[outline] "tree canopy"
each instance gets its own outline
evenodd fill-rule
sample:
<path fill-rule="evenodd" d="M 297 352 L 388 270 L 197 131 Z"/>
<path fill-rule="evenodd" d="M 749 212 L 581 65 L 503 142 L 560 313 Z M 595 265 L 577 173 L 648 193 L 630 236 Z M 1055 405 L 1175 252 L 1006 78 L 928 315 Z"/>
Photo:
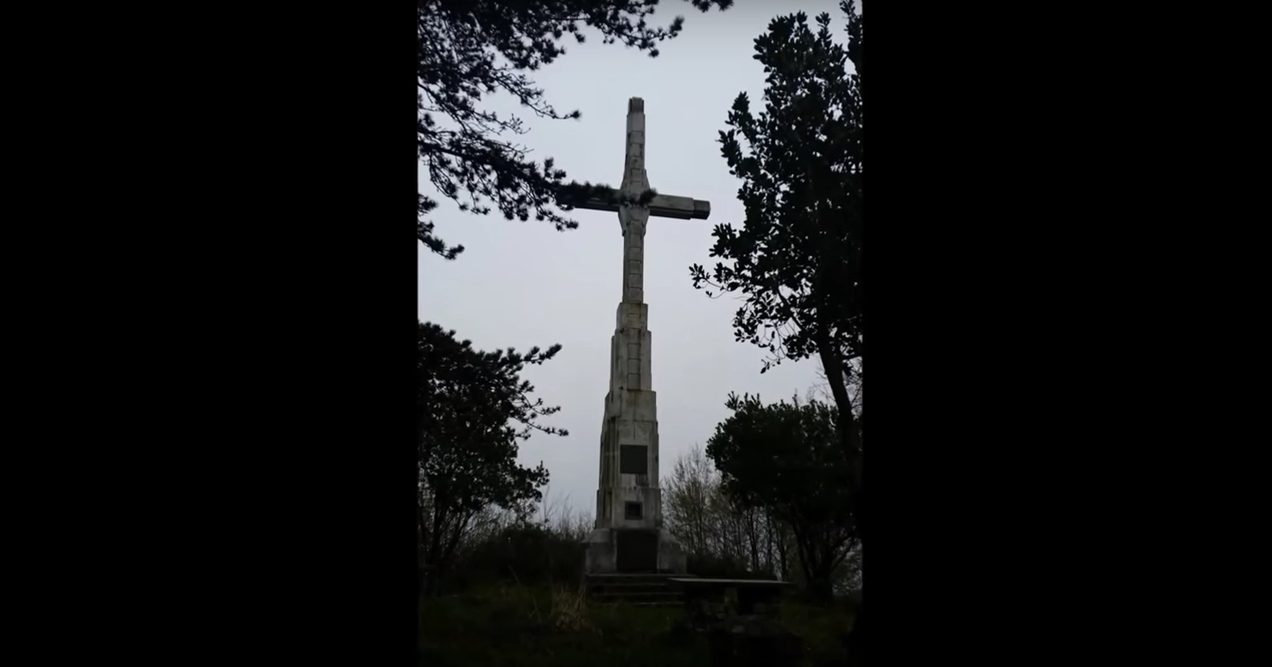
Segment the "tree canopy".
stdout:
<path fill-rule="evenodd" d="M 725 406 L 733 413 L 717 426 L 705 449 L 720 474 L 721 487 L 729 497 L 746 507 L 766 509 L 790 527 L 795 537 L 799 558 L 809 581 L 810 590 L 826 599 L 830 594 L 832 575 L 848 554 L 855 538 L 855 523 L 849 509 L 848 490 L 843 481 L 852 463 L 840 443 L 837 409 L 833 405 L 814 400 L 801 403 L 797 398 L 766 405 L 756 396 L 731 394 Z"/>
<path fill-rule="evenodd" d="M 753 114 L 747 93 L 738 94 L 719 140 L 731 173 L 744 181 L 738 193 L 746 216 L 741 230 L 723 223 L 714 227 L 711 256 L 721 258 L 710 275 L 700 264 L 690 268 L 695 287 L 742 293 L 746 298 L 735 317 L 735 336 L 775 353 L 764 369 L 784 358 L 800 359 L 819 354 L 822 340 L 844 361 L 861 357 L 861 223 L 862 134 L 860 77 L 861 21 L 849 0 L 840 5 L 849 16 L 847 49 L 831 39 L 829 14 L 817 16 L 818 32 L 812 32 L 803 13 L 773 19 L 767 33 L 756 39 L 755 50 L 767 76 L 763 110 Z M 849 59 L 857 68 L 853 74 L 846 70 Z"/>
<path fill-rule="evenodd" d="M 481 108 L 482 97 L 504 91 L 538 116 L 555 119 L 579 119 L 579 111 L 558 113 L 526 74 L 564 55 L 566 36 L 579 43 L 585 42 L 584 27 L 598 31 L 604 43 L 618 43 L 658 56 L 657 44 L 679 35 L 684 19 L 678 16 L 663 28 L 647 25 L 659 0 L 542 0 L 514 3 L 485 0 L 417 0 L 418 154 L 436 191 L 457 202 L 461 210 L 487 215 L 495 207 L 508 219 L 547 221 L 560 230 L 577 228 L 577 223 L 553 209 L 572 210 L 571 204 L 604 191 L 605 187 L 566 181 L 566 174 L 549 158 L 538 164 L 528 158 L 528 150 L 511 139 L 526 132 L 523 122 L 515 116 L 502 116 Z M 447 244 L 435 234 L 435 222 L 429 217 L 439 203 L 421 193 L 418 198 L 417 236 L 434 253 L 453 260 L 464 248 Z M 734 0 L 688 0 L 703 13 L 714 7 L 727 10 Z"/>
<path fill-rule="evenodd" d="M 718 141 L 731 173 L 743 181 L 738 194 L 746 215 L 741 229 L 724 224 L 715 226 L 711 256 L 721 259 L 710 273 L 700 265 L 689 267 L 693 285 L 709 294 L 732 293 L 743 297 L 734 319 L 735 337 L 770 351 L 761 372 L 784 359 L 816 357 L 821 361 L 841 422 L 839 430 L 845 450 L 859 457 L 861 442 L 861 407 L 854 412 L 850 384 L 860 393 L 863 355 L 862 249 L 863 159 L 862 77 L 863 23 L 851 0 L 839 4 L 847 19 L 847 46 L 833 40 L 828 13 L 816 17 L 817 30 L 810 29 L 804 12 L 776 18 L 755 42 L 755 57 L 767 73 L 763 109 L 755 113 L 745 92 L 737 96 Z M 860 458 L 846 481 L 859 488 Z"/>
<path fill-rule="evenodd" d="M 517 463 L 518 442 L 536 432 L 565 437 L 567 431 L 542 424 L 542 419 L 559 411 L 559 407 L 545 405 L 542 398 L 532 399 L 533 385 L 519 377 L 524 367 L 545 363 L 561 349 L 558 344 L 544 351 L 534 347 L 523 355 L 512 349 L 489 352 L 475 350 L 469 341 L 456 339 L 455 333 L 430 323 L 419 323 L 417 353 L 417 456 L 420 490 L 418 521 L 425 562 L 434 578 L 442 573 L 469 522 L 481 511 L 492 505 L 512 509 L 541 499 L 540 489 L 548 482 L 548 472 L 542 465 L 530 469 Z"/>

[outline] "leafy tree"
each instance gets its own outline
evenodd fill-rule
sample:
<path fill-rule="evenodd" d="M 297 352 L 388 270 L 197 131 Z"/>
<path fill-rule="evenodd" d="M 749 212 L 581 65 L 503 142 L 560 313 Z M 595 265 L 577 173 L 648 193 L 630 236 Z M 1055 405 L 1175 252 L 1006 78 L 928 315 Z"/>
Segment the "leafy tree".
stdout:
<path fill-rule="evenodd" d="M 533 386 L 518 376 L 526 366 L 545 363 L 561 349 L 558 344 L 545 351 L 534 348 L 522 355 L 514 350 L 481 352 L 433 323 L 418 324 L 417 369 L 417 459 L 419 475 L 418 524 L 423 560 L 426 571 L 425 592 L 436 593 L 439 578 L 444 574 L 464 534 L 478 514 L 492 505 L 513 510 L 541 500 L 540 488 L 547 483 L 548 473 L 544 467 L 526 468 L 515 462 L 519 442 L 535 432 L 565 436 L 567 431 L 543 425 L 541 419 L 559 411 L 560 407 L 544 405 L 542 398 L 532 399 Z"/>
<path fill-rule="evenodd" d="M 810 30 L 805 13 L 776 18 L 755 42 L 755 58 L 763 64 L 767 76 L 763 110 L 753 114 L 746 93 L 737 96 L 719 140 L 731 173 L 744 181 L 738 193 L 746 214 L 742 229 L 717 224 L 710 256 L 721 258 L 710 275 L 700 264 L 689 268 L 695 288 L 742 294 L 744 298 L 734 320 L 735 336 L 769 350 L 762 372 L 783 359 L 820 358 L 840 420 L 841 444 L 853 463 L 844 480 L 855 490 L 849 499 L 855 512 L 860 512 L 861 410 L 853 410 L 850 384 L 860 391 L 863 348 L 862 259 L 862 75 L 863 25 L 852 0 L 839 4 L 847 19 L 847 47 L 832 41 L 829 14 L 817 16 L 818 31 Z"/>
<path fill-rule="evenodd" d="M 690 571 L 696 575 L 729 578 L 761 576 L 767 578 L 778 576 L 783 580 L 790 580 L 795 568 L 793 536 L 769 509 L 745 506 L 728 498 L 721 487 L 719 475 L 702 447 L 697 445 L 677 457 L 670 475 L 663 479 L 663 515 L 667 528 L 685 548 Z"/>
<path fill-rule="evenodd" d="M 559 114 L 525 74 L 552 62 L 567 50 L 560 43 L 568 33 L 578 44 L 585 41 L 584 26 L 598 30 L 605 44 L 618 42 L 657 57 L 657 44 L 680 34 L 684 18 L 677 16 L 668 27 L 651 28 L 647 23 L 659 0 L 544 0 L 510 3 L 487 0 L 417 0 L 418 153 L 436 190 L 466 211 L 487 215 L 492 203 L 508 219 L 548 221 L 560 230 L 577 228 L 577 223 L 552 210 L 554 204 L 566 211 L 582 199 L 613 191 L 605 187 L 565 181 L 566 174 L 549 158 L 538 164 L 527 158 L 528 150 L 507 138 L 527 132 L 518 117 L 498 115 L 480 108 L 481 97 L 503 90 L 540 117 L 577 120 L 579 111 Z M 434 234 L 435 223 L 427 217 L 439 204 L 421 194 L 418 198 L 417 237 L 433 252 L 453 260 L 464 248 L 448 245 Z M 734 0 L 690 0 L 692 5 L 705 13 L 713 6 L 726 10 Z"/>
<path fill-rule="evenodd" d="M 842 482 L 851 464 L 838 436 L 839 420 L 835 406 L 817 401 L 801 403 L 797 399 L 764 405 L 757 396 L 730 394 L 726 405 L 732 414 L 716 428 L 705 450 L 719 471 L 723 491 L 745 507 L 763 508 L 788 525 L 794 535 L 799 559 L 814 599 L 827 603 L 833 595 L 834 574 L 847 557 L 855 541 L 855 523 L 848 509 L 848 490 Z"/>

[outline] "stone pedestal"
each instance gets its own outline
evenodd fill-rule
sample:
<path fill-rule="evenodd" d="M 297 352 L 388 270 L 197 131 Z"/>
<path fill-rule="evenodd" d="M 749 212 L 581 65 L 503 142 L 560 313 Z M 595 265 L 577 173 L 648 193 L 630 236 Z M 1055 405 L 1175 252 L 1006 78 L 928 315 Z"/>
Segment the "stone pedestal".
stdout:
<path fill-rule="evenodd" d="M 589 574 L 663 573 L 682 574 L 686 572 L 686 557 L 680 545 L 668 531 L 662 528 L 653 530 L 597 528 L 588 535 L 585 559 L 585 571 Z"/>
<path fill-rule="evenodd" d="M 590 574 L 666 572 L 680 574 L 686 571 L 685 555 L 679 544 L 663 526 L 658 471 L 659 466 L 656 394 L 651 389 L 650 364 L 651 335 L 647 327 L 647 306 L 642 303 L 621 302 L 617 310 L 616 330 L 612 340 L 611 385 L 606 397 L 601 438 L 595 528 L 587 539 L 585 571 Z"/>

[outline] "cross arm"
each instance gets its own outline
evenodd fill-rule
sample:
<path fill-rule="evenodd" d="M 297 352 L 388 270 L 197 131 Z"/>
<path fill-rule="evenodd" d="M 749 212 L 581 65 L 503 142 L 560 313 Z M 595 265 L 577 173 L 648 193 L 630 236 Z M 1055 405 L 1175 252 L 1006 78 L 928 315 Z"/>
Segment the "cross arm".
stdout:
<path fill-rule="evenodd" d="M 648 204 L 650 214 L 655 216 L 685 219 L 708 219 L 710 214 L 710 202 L 686 197 L 666 195 L 656 195 Z"/>
<path fill-rule="evenodd" d="M 708 219 L 710 214 L 710 202 L 686 197 L 667 195 L 655 195 L 648 201 L 647 206 L 652 216 L 685 219 Z M 616 212 L 626 203 L 619 190 L 609 188 L 587 196 L 576 196 L 561 194 L 557 203 L 583 209 Z"/>

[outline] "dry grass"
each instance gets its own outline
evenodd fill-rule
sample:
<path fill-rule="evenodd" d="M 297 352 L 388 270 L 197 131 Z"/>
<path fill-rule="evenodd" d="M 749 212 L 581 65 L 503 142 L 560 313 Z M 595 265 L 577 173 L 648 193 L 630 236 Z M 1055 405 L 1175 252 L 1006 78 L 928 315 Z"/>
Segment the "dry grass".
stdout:
<path fill-rule="evenodd" d="M 554 627 L 561 631 L 568 632 L 601 634 L 600 629 L 593 620 L 591 607 L 585 591 L 582 587 L 572 588 L 557 586 L 552 589 L 551 606 L 551 617 Z"/>

